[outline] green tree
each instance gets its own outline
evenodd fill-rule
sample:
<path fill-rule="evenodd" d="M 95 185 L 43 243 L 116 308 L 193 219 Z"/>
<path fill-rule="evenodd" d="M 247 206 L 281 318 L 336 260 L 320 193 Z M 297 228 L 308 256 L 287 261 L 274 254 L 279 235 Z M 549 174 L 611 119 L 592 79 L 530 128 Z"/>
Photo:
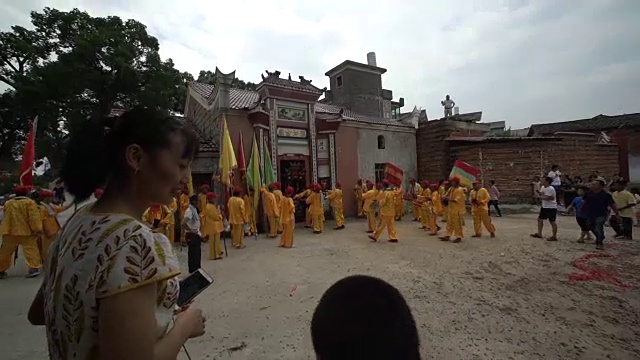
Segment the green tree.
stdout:
<path fill-rule="evenodd" d="M 196 81 L 202 83 L 210 84 L 215 86 L 216 80 L 214 72 L 210 71 L 201 70 Z M 256 90 L 257 84 L 250 82 L 246 82 L 240 79 L 235 78 L 231 86 L 237 88 L 247 90 Z"/>
<path fill-rule="evenodd" d="M 30 30 L 17 26 L 12 27 L 10 32 L 0 32 L 0 81 L 13 88 L 0 99 L 0 112 L 3 128 L 5 123 L 12 124 L 17 131 L 14 135 L 4 135 L 0 149 L 0 159 L 11 155 L 7 149 L 13 149 L 28 128 L 30 119 L 39 115 L 37 154 L 46 154 L 53 161 L 60 158 L 62 144 L 67 133 L 74 131 L 78 124 L 93 116 L 106 116 L 114 106 L 127 107 L 141 105 L 182 112 L 185 101 L 185 83 L 193 78 L 190 74 L 177 71 L 171 59 L 163 61 L 160 56 L 158 40 L 147 33 L 146 26 L 135 20 L 123 20 L 116 16 L 94 17 L 77 9 L 66 12 L 46 7 L 42 12 L 31 12 L 31 19 L 34 29 Z"/>

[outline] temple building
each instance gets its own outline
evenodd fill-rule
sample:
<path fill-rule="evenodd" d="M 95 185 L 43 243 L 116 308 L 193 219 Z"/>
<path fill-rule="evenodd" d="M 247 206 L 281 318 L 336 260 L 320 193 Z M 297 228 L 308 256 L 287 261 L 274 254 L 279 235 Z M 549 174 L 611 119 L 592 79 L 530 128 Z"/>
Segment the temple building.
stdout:
<path fill-rule="evenodd" d="M 222 118 L 226 118 L 234 148 L 238 155 L 239 133 L 243 135 L 245 156 L 248 161 L 254 136 L 263 155 L 266 146 L 277 178 L 284 187 L 292 185 L 298 192 L 315 182 L 333 186 L 340 181 L 344 190 L 345 213 L 352 216 L 355 212 L 354 186 L 359 178 L 382 181 L 385 163 L 390 162 L 404 170 L 405 180 L 416 175 L 416 130 L 419 118 L 426 115 L 415 108 L 411 112 L 401 113 L 405 100 L 393 101 L 392 91 L 382 88 L 382 76 L 387 70 L 376 65 L 375 54 L 369 53 L 367 64 L 347 60 L 326 72 L 330 85 L 329 89 L 315 87 L 311 80 L 301 76 L 294 80 L 278 71 L 266 72 L 254 91 L 230 87 L 236 73 L 223 74 L 216 68 L 216 85 L 193 82 L 189 84 L 185 112 L 185 116 L 195 129 L 201 141 L 201 151 L 192 166 L 194 185 L 210 183 L 213 175 L 217 174 L 222 128 Z"/>

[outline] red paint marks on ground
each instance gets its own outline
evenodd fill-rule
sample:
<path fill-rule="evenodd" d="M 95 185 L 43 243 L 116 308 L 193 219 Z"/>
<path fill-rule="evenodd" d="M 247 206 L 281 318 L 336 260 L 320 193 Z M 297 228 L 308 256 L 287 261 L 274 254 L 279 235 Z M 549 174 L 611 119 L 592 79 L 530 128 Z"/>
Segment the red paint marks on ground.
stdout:
<path fill-rule="evenodd" d="M 294 285 L 290 292 L 289 296 L 293 296 L 297 289 L 297 285 Z"/>
<path fill-rule="evenodd" d="M 599 258 L 611 258 L 614 256 L 607 254 L 602 254 L 590 253 L 592 254 L 587 254 L 573 261 L 572 265 L 582 272 L 575 272 L 568 275 L 570 281 L 602 281 L 625 288 L 630 288 L 631 285 L 619 279 L 619 277 L 615 274 L 593 266 L 589 264 L 592 259 Z"/>

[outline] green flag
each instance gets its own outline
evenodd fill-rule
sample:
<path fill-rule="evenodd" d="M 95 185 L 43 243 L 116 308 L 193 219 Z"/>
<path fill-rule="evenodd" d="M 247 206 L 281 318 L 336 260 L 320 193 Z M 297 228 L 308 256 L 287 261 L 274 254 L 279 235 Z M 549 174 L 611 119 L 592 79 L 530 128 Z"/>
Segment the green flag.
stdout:
<path fill-rule="evenodd" d="M 277 180 L 275 173 L 273 169 L 269 152 L 266 145 L 263 147 L 264 167 L 264 183 L 267 187 L 271 184 L 275 183 Z"/>
<path fill-rule="evenodd" d="M 259 201 L 261 182 L 260 170 L 259 159 L 259 152 L 257 142 L 254 135 L 251 154 L 248 165 L 247 174 L 247 184 L 254 189 L 254 207 L 257 209 Z"/>

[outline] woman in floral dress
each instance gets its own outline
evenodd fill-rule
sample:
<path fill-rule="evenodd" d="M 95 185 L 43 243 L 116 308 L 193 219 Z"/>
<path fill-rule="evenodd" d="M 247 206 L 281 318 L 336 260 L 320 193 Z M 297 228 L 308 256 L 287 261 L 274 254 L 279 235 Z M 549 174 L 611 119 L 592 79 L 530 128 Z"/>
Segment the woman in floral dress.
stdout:
<path fill-rule="evenodd" d="M 68 221 L 51 249 L 43 283 L 31 306 L 28 318 L 33 325 L 45 325 L 50 358 L 55 360 L 70 359 L 175 359 L 187 339 L 204 334 L 204 318 L 200 309 L 192 308 L 177 310 L 179 264 L 166 235 L 152 231 L 141 219 L 144 210 L 152 203 L 170 203 L 175 190 L 187 183 L 190 164 L 197 150 L 197 140 L 181 120 L 155 110 L 135 108 L 117 118 L 87 121 L 73 136 L 68 144 L 61 175 L 67 190 L 79 202 L 88 198 L 97 187 L 106 186 L 99 200 L 78 210 Z"/>

